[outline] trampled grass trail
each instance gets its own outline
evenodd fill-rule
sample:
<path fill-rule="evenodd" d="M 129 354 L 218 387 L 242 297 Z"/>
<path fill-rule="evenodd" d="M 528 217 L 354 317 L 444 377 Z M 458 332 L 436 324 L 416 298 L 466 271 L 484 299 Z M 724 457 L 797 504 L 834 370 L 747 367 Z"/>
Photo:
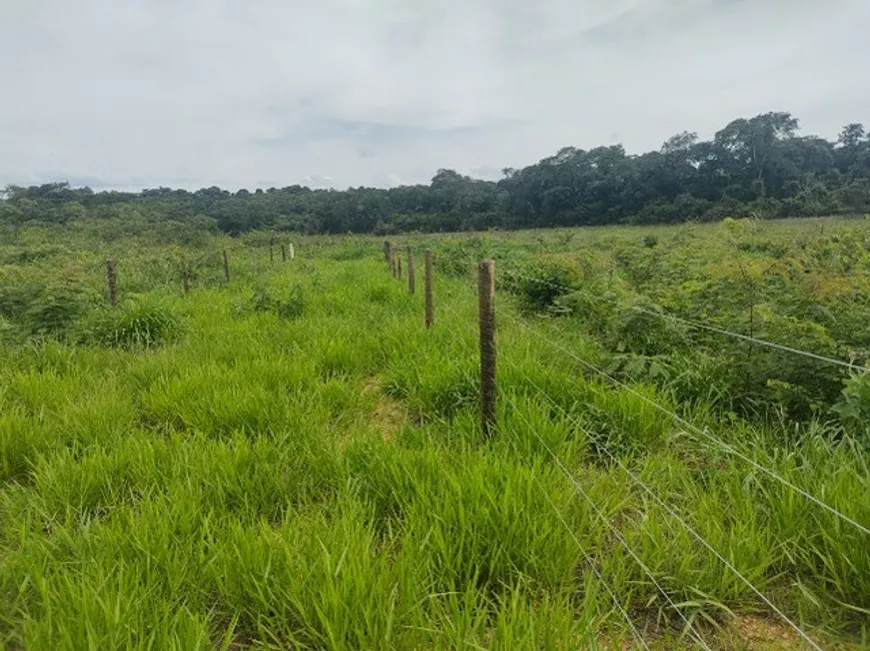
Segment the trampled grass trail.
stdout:
<path fill-rule="evenodd" d="M 0 357 L 0 639 L 8 649 L 505 649 L 809 649 L 741 579 L 689 533 L 686 523 L 822 648 L 870 648 L 870 539 L 722 449 L 701 440 L 636 395 L 596 377 L 536 332 L 596 364 L 605 362 L 604 350 L 583 330 L 523 315 L 506 294 L 498 294 L 499 397 L 497 433 L 485 441 L 479 431 L 475 289 L 459 277 L 437 277 L 435 326 L 424 328 L 422 291 L 410 297 L 405 284 L 390 277 L 374 242 L 358 257 L 324 249 L 309 257 L 194 291 L 187 299 L 167 289 L 150 290 L 179 332 L 159 345 L 43 342 L 5 348 Z M 666 406 L 857 521 L 870 523 L 867 458 L 853 446 L 820 434 L 795 441 L 774 428 L 715 418 L 703 402 L 685 404 L 653 386 L 634 384 L 633 390 Z"/>

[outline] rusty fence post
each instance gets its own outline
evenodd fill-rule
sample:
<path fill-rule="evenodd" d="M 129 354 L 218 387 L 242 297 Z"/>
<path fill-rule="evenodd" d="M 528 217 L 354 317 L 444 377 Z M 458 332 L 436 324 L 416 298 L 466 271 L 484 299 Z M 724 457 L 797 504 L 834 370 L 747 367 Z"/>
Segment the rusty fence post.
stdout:
<path fill-rule="evenodd" d="M 424 282 L 425 304 L 425 321 L 427 329 L 431 329 L 434 319 L 433 284 L 434 279 L 433 276 L 434 272 L 433 267 L 433 255 L 431 250 L 426 250 L 424 258 Z"/>
<path fill-rule="evenodd" d="M 481 389 L 481 420 L 483 436 L 488 438 L 493 435 L 496 423 L 496 353 L 495 330 L 495 289 L 494 262 L 491 258 L 480 262 L 479 267 L 479 319 L 480 341 Z"/>
<path fill-rule="evenodd" d="M 182 260 L 183 287 L 185 296 L 189 295 L 190 288 L 189 269 L 189 264 L 186 258 Z"/>
<path fill-rule="evenodd" d="M 414 256 L 412 246 L 407 246 L 407 256 L 408 288 L 411 295 L 415 294 L 416 285 L 415 266 Z"/>
<path fill-rule="evenodd" d="M 116 263 L 114 259 L 111 259 L 106 261 L 107 269 L 107 279 L 111 306 L 116 307 L 118 302 L 117 287 L 117 280 Z"/>

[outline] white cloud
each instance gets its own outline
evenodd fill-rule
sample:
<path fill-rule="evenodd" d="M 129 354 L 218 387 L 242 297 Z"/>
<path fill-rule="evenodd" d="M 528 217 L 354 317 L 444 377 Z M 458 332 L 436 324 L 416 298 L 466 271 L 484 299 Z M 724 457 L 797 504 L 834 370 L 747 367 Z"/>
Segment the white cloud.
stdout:
<path fill-rule="evenodd" d="M 789 110 L 802 120 L 803 130 L 832 137 L 845 122 L 868 119 L 859 113 L 870 104 L 870 87 L 862 83 L 870 58 L 864 39 L 870 24 L 870 4 L 862 0 L 803 1 L 769 0 L 539 0 L 420 0 L 247 0 L 31 0 L 6 6 L 0 28 L 0 70 L 5 91 L 0 107 L 0 184 L 88 178 L 95 185 L 130 187 L 162 185 L 246 187 L 303 183 L 308 179 L 339 186 L 427 181 L 440 166 L 493 177 L 495 169 L 530 164 L 566 145 L 590 147 L 619 140 L 632 152 L 655 148 L 672 133 L 688 129 L 708 136 L 733 118 L 771 110 Z"/>

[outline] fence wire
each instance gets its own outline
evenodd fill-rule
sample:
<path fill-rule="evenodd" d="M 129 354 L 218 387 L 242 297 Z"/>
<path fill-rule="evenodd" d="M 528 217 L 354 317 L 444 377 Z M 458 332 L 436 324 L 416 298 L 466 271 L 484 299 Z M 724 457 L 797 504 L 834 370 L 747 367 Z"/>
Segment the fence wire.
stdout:
<path fill-rule="evenodd" d="M 706 331 L 748 342 L 754 345 L 765 347 L 846 368 L 853 371 L 870 372 L 870 367 L 857 364 L 773 342 L 746 335 L 698 321 L 687 319 L 670 314 L 638 306 L 627 305 L 614 299 L 609 299 L 563 285 L 527 276 L 511 271 L 503 272 L 513 277 L 547 286 L 570 293 L 580 293 L 596 301 L 609 301 L 632 311 L 675 322 L 692 328 Z"/>

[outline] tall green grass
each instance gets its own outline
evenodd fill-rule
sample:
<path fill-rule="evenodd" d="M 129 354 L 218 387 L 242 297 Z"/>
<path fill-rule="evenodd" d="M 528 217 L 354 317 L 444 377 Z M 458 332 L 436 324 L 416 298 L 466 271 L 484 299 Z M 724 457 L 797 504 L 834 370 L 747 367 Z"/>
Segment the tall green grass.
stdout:
<path fill-rule="evenodd" d="M 0 641 L 9 649 L 622 649 L 636 644 L 621 607 L 652 649 L 695 648 L 680 619 L 634 559 L 552 459 L 554 453 L 712 648 L 741 648 L 735 615 L 776 619 L 751 590 L 701 546 L 603 450 L 612 454 L 820 643 L 867 649 L 870 626 L 870 543 L 865 536 L 734 457 L 696 438 L 633 394 L 589 375 L 581 366 L 515 323 L 525 309 L 499 294 L 499 427 L 491 441 L 480 437 L 477 415 L 475 297 L 465 278 L 438 276 L 435 328 L 424 329 L 421 299 L 389 276 L 375 240 L 315 238 L 294 263 L 270 265 L 260 248 L 259 273 L 241 269 L 225 287 L 218 272 L 185 300 L 172 273 L 150 276 L 143 258 L 127 278 L 141 297 L 115 313 L 101 303 L 74 325 L 83 336 L 21 337 L 0 351 Z M 639 382 L 632 388 L 681 414 L 861 523 L 870 523 L 870 483 L 865 446 L 838 429 L 819 422 L 790 431 L 733 417 L 723 421 L 703 400 L 687 404 L 660 387 Z M 608 353 L 590 332 L 531 319 L 525 322 L 595 363 L 608 362 Z M 166 320 L 139 319 L 140 306 L 153 306 Z M 90 326 L 111 318 L 112 337 Z M 232 242 L 233 261 L 251 252 Z"/>

